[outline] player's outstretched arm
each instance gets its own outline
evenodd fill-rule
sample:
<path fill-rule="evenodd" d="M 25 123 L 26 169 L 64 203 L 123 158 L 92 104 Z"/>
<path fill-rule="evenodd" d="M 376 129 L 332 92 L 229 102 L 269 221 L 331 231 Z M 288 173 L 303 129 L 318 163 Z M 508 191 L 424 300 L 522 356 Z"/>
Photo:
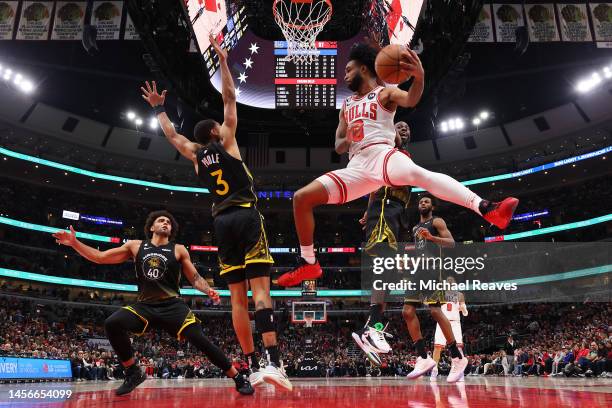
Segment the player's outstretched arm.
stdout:
<path fill-rule="evenodd" d="M 77 252 L 82 256 L 92 262 L 99 264 L 115 264 L 122 263 L 132 258 L 135 252 L 133 251 L 134 245 L 139 245 L 139 241 L 128 241 L 120 247 L 110 249 L 106 251 L 100 251 L 84 244 L 76 238 L 76 232 L 71 225 L 70 228 L 70 232 L 63 230 L 57 232 L 51 235 L 56 239 L 56 243 L 72 247 Z"/>
<path fill-rule="evenodd" d="M 340 155 L 348 152 L 351 142 L 350 138 L 348 137 L 347 130 L 347 123 L 345 119 L 344 112 L 344 107 L 340 109 L 339 118 L 339 123 L 336 131 L 335 140 L 335 149 L 336 153 Z"/>
<path fill-rule="evenodd" d="M 197 144 L 190 141 L 184 136 L 177 132 L 173 124 L 165 112 L 164 108 L 165 98 L 167 91 L 163 90 L 161 94 L 158 93 L 155 81 L 152 81 L 152 87 L 147 80 L 145 83 L 146 87 L 141 87 L 142 95 L 143 99 L 145 99 L 155 111 L 156 115 L 166 139 L 187 159 L 195 163 L 196 159 Z"/>
<path fill-rule="evenodd" d="M 177 245 L 176 247 L 179 254 L 178 259 L 182 266 L 182 271 L 184 275 L 194 288 L 207 295 L 217 304 L 219 301 L 219 294 L 213 289 L 209 285 L 205 279 L 201 277 L 197 270 L 191 261 L 189 253 L 183 245 Z"/>
<path fill-rule="evenodd" d="M 226 151 L 235 157 L 240 155 L 235 135 L 237 126 L 237 110 L 235 86 L 227 62 L 228 52 L 220 46 L 211 33 L 209 40 L 214 50 L 217 54 L 219 58 L 222 84 L 222 96 L 224 107 L 224 119 L 221 128 L 221 142 Z"/>
<path fill-rule="evenodd" d="M 405 91 L 398 88 L 386 88 L 384 92 L 389 92 L 388 98 L 384 98 L 384 95 L 381 95 L 383 103 L 387 99 L 389 103 L 385 105 L 396 105 L 406 108 L 410 108 L 416 106 L 420 100 L 422 96 L 424 88 L 424 76 L 425 76 L 422 64 L 417 54 L 413 50 L 405 49 L 401 54 L 401 59 L 400 66 L 402 71 L 407 73 L 414 78 L 409 90 Z"/>

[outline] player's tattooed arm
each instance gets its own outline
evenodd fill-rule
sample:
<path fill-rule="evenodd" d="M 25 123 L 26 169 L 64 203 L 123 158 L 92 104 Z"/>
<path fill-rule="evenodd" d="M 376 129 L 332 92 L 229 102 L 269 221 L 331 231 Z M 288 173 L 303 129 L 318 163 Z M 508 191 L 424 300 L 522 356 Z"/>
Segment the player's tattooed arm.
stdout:
<path fill-rule="evenodd" d="M 216 303 L 219 301 L 219 294 L 209 286 L 208 282 L 197 272 L 197 270 L 191 261 L 189 253 L 183 245 L 177 245 L 178 259 L 182 266 L 182 270 L 184 275 L 194 288 L 207 295 Z"/>
<path fill-rule="evenodd" d="M 336 153 L 340 155 L 348 152 L 351 142 L 351 141 L 347 136 L 347 123 L 345 119 L 344 112 L 344 107 L 340 109 L 339 118 L 339 123 L 336 131 L 335 140 L 335 149 Z"/>
<path fill-rule="evenodd" d="M 114 248 L 104 251 L 100 251 L 83 243 L 76 238 L 76 232 L 71 225 L 70 228 L 70 232 L 63 230 L 57 232 L 51 235 L 56 239 L 57 244 L 63 245 L 71 247 L 82 256 L 92 262 L 99 264 L 117 264 L 122 263 L 132 258 L 135 253 L 135 249 L 140 243 L 140 241 L 128 241 L 120 247 Z"/>
<path fill-rule="evenodd" d="M 156 115 L 163 132 L 167 140 L 187 159 L 195 163 L 196 159 L 197 144 L 190 141 L 184 136 L 177 132 L 172 122 L 164 111 L 160 111 Z M 149 104 L 154 109 L 164 105 L 167 91 L 163 90 L 161 94 L 158 93 L 156 82 L 153 80 L 151 85 L 147 80 L 145 83 L 146 88 L 141 86 L 142 96 Z"/>

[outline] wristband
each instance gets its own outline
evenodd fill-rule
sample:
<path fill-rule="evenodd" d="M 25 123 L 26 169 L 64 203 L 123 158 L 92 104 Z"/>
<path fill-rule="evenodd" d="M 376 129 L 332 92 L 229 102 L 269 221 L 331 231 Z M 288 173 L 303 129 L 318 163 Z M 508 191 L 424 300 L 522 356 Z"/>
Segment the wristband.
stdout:
<path fill-rule="evenodd" d="M 153 108 L 156 115 L 160 114 L 161 113 L 165 112 L 165 109 L 163 105 L 158 105 Z"/>

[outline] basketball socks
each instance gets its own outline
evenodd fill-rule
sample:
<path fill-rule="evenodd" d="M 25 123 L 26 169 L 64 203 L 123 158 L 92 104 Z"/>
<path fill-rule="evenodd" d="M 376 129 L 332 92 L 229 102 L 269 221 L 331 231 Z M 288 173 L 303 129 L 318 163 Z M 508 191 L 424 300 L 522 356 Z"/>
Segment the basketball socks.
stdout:
<path fill-rule="evenodd" d="M 455 341 L 448 343 L 448 345 L 447 346 L 449 350 L 452 358 L 459 358 L 459 359 L 463 358 L 463 356 L 459 350 L 457 346 L 457 345 L 456 341 Z"/>
<path fill-rule="evenodd" d="M 308 264 L 314 264 L 316 261 L 316 259 L 314 251 L 314 246 L 312 243 L 311 245 L 305 246 L 300 246 L 300 250 L 301 256 Z"/>
<path fill-rule="evenodd" d="M 427 358 L 427 354 L 425 350 L 425 343 L 423 339 L 424 338 L 421 338 L 414 343 L 417 354 L 422 358 L 425 359 Z"/>
<path fill-rule="evenodd" d="M 384 328 L 383 316 L 382 305 L 380 304 L 371 304 L 370 307 L 370 311 L 367 325 L 371 327 L 378 328 L 375 324 L 380 323 Z"/>
<path fill-rule="evenodd" d="M 260 367 L 259 361 L 257 359 L 255 352 L 251 352 L 253 353 L 246 354 L 247 363 L 249 364 L 252 371 L 255 371 L 259 369 Z"/>
<path fill-rule="evenodd" d="M 274 364 L 277 368 L 280 368 L 281 366 L 280 362 L 278 345 L 276 345 L 272 346 L 266 347 L 266 351 L 268 359 L 269 362 Z"/>

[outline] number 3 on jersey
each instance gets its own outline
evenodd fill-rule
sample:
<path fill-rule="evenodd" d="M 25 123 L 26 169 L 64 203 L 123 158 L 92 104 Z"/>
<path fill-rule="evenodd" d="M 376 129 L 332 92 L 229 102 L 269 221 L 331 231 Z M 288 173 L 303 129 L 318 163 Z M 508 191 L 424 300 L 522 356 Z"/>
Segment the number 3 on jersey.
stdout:
<path fill-rule="evenodd" d="M 221 186 L 223 188 L 215 190 L 215 193 L 222 196 L 227 194 L 229 191 L 229 186 L 227 182 L 222 178 L 223 176 L 223 171 L 224 170 L 220 169 L 210 173 L 211 176 L 216 177 L 217 186 Z"/>

